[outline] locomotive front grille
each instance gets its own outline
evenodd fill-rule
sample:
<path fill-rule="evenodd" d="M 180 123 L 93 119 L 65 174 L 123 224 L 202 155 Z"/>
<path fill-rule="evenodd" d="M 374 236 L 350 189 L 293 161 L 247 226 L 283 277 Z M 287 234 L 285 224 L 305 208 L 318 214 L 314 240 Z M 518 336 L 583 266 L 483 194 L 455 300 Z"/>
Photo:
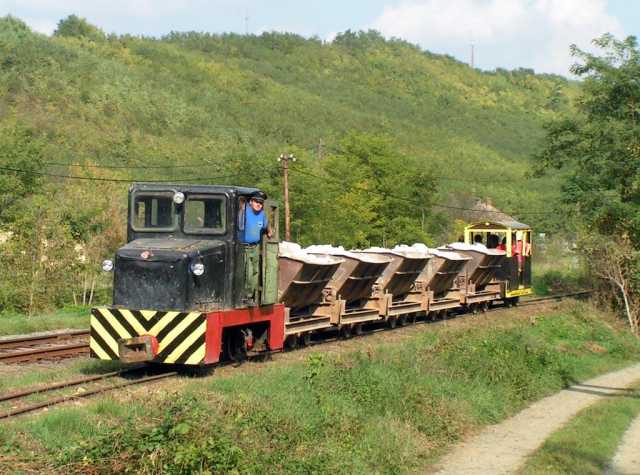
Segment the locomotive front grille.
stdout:
<path fill-rule="evenodd" d="M 145 357 L 144 361 L 193 365 L 203 362 L 205 357 L 206 318 L 202 312 L 171 312 L 100 307 L 92 309 L 90 345 L 92 356 L 105 360 L 120 360 L 120 350 L 133 342 L 154 341 L 157 345 L 153 352 L 153 360 Z"/>
<path fill-rule="evenodd" d="M 117 261 L 114 282 L 114 305 L 129 308 L 154 308 L 160 310 L 167 310 L 186 309 L 187 293 L 186 279 L 188 275 L 186 260 L 178 260 L 171 262 L 156 260 L 144 260 L 119 257 Z"/>

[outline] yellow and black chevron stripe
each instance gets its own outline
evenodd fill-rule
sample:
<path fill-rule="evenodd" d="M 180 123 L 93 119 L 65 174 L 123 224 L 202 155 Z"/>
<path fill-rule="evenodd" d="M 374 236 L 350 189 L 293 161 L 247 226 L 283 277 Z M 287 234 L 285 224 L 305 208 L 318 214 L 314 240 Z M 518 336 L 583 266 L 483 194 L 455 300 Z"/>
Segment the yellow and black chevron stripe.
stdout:
<path fill-rule="evenodd" d="M 90 347 L 92 355 L 102 360 L 118 360 L 118 340 L 125 339 L 146 335 L 154 335 L 158 342 L 158 353 L 154 361 L 160 362 L 191 365 L 201 363 L 205 357 L 205 339 L 206 323 L 205 314 L 198 312 L 168 312 L 145 310 L 131 310 L 116 308 L 97 307 L 92 309 L 90 325 L 91 332 L 90 339 Z"/>

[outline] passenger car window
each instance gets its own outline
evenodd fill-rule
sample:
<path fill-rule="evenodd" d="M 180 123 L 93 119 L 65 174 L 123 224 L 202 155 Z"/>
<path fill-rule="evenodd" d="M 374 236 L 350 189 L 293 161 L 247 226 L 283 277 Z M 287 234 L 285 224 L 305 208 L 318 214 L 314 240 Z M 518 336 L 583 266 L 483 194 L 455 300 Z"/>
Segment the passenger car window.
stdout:
<path fill-rule="evenodd" d="M 224 197 L 218 196 L 205 196 L 197 195 L 188 197 L 185 204 L 184 219 L 184 231 L 188 233 L 217 234 L 224 233 L 226 229 L 226 201 Z"/>
<path fill-rule="evenodd" d="M 132 225 L 135 230 L 172 230 L 174 227 L 174 205 L 172 195 L 152 194 L 136 194 L 134 197 L 133 208 Z"/>

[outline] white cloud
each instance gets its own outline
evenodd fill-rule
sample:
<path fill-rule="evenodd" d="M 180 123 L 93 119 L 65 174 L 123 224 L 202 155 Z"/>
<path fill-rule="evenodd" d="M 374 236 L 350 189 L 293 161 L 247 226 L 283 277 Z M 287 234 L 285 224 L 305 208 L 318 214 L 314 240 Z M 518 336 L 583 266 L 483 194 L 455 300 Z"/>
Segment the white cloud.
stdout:
<path fill-rule="evenodd" d="M 386 36 L 394 36 L 416 43 L 433 52 L 450 54 L 467 62 L 471 43 L 475 44 L 477 64 L 484 68 L 507 67 L 529 67 L 541 72 L 568 74 L 568 70 L 573 61 L 569 53 L 569 45 L 573 43 L 587 49 L 592 39 L 606 32 L 610 32 L 620 37 L 624 35 L 620 22 L 606 12 L 606 0 L 407 0 L 395 6 L 386 7 L 370 26 L 380 31 Z"/>

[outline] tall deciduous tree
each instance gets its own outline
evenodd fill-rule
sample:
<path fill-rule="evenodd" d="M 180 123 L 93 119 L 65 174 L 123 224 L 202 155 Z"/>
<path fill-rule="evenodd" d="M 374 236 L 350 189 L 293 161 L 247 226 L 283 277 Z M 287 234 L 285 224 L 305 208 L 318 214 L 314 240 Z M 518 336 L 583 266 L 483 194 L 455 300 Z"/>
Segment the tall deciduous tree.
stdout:
<path fill-rule="evenodd" d="M 635 37 L 628 37 L 621 41 L 607 33 L 593 42 L 603 52 L 599 55 L 588 53 L 572 45 L 572 54 L 580 61 L 572 67 L 572 72 L 584 79 L 582 92 L 577 102 L 577 114 L 546 124 L 547 142 L 539 155 L 540 173 L 552 168 L 568 169 L 568 176 L 563 186 L 564 200 L 567 209 L 585 226 L 582 238 L 583 249 L 591 259 L 597 274 L 611 285 L 622 302 L 632 329 L 637 334 L 640 303 L 635 297 L 639 290 L 637 279 L 640 244 L 640 51 Z M 616 252 L 606 248 L 615 246 Z"/>

